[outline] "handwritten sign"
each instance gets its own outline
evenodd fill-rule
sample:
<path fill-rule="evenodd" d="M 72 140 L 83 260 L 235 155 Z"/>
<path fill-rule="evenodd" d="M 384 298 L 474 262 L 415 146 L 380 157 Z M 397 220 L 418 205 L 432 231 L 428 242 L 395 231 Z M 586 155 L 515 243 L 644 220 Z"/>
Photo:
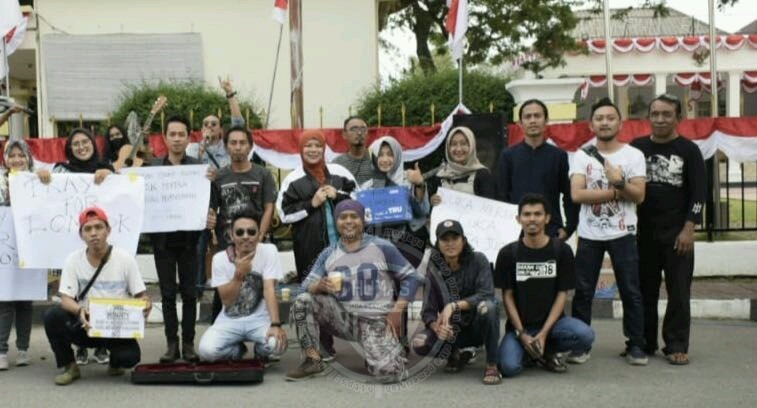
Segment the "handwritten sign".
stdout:
<path fill-rule="evenodd" d="M 99 185 L 94 185 L 94 174 L 53 174 L 49 184 L 42 184 L 36 174 L 28 173 L 19 173 L 10 176 L 10 193 L 12 197 L 12 209 L 18 246 L 19 266 L 23 268 L 63 268 L 67 256 L 84 245 L 79 235 L 78 216 L 83 209 L 95 205 L 104 209 L 108 217 L 111 230 L 108 242 L 132 254 L 136 252 L 143 215 L 144 197 L 144 181 L 140 178 L 131 179 L 125 176 L 110 175 Z"/>
<path fill-rule="evenodd" d="M 0 207 L 0 301 L 46 300 L 47 296 L 47 269 L 19 269 L 19 264 L 12 213 L 10 207 Z"/>
<path fill-rule="evenodd" d="M 144 221 L 141 229 L 144 233 L 203 230 L 206 226 L 210 193 L 210 182 L 206 176 L 208 165 L 182 165 L 180 166 L 160 166 L 122 169 L 121 173 L 133 179 L 139 176 L 143 178 L 145 183 Z"/>
<path fill-rule="evenodd" d="M 117 338 L 140 339 L 144 338 L 144 325 L 145 321 L 143 311 L 146 306 L 145 301 L 140 299 L 115 299 L 93 298 L 89 299 L 90 325 L 88 332 L 88 336 L 94 338 Z"/>
<path fill-rule="evenodd" d="M 459 221 L 463 228 L 466 237 L 475 250 L 484 253 L 491 262 L 496 262 L 496 258 L 500 249 L 509 243 L 518 239 L 521 229 L 515 218 L 517 214 L 517 206 L 448 189 L 440 188 L 437 193 L 441 198 L 441 204 L 434 207 L 431 217 L 431 234 L 432 244 L 436 239 L 436 226 L 443 220 L 451 219 Z"/>

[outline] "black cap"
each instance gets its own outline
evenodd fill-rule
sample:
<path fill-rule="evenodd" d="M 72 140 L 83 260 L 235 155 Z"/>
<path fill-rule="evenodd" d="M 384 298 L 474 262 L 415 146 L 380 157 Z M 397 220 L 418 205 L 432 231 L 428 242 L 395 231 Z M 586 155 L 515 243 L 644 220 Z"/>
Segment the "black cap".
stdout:
<path fill-rule="evenodd" d="M 436 228 L 436 236 L 438 240 L 443 236 L 448 233 L 454 233 L 461 236 L 463 235 L 463 229 L 461 225 L 458 221 L 449 219 L 440 222 Z"/>

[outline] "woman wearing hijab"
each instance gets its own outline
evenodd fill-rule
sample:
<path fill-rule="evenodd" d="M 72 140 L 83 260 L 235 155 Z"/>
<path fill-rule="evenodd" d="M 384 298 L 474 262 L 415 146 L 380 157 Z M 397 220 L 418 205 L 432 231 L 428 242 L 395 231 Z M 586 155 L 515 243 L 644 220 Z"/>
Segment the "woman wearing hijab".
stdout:
<path fill-rule="evenodd" d="M 15 319 L 17 356 L 15 362 L 16 366 L 27 366 L 31 361 L 28 352 L 32 323 L 32 301 L 5 301 L 0 303 L 0 370 L 7 370 L 9 366 L 7 357 L 7 353 L 9 349 L 8 344 L 11 329 Z M 12 171 L 33 171 L 33 158 L 26 142 L 22 140 L 11 140 L 6 144 L 3 155 L 4 170 L 0 178 L 0 205 L 9 207 L 10 201 L 8 182 L 8 174 Z"/>
<path fill-rule="evenodd" d="M 338 239 L 333 216 L 333 208 L 339 201 L 348 198 L 356 186 L 355 179 L 348 170 L 338 164 L 326 164 L 324 157 L 326 145 L 324 135 L 318 131 L 306 131 L 300 136 L 299 147 L 302 165 L 287 176 L 282 183 L 276 204 L 277 211 L 282 222 L 293 224 L 293 247 L 297 272 L 297 281 L 302 282 L 309 272 L 310 266 L 323 249 Z"/>
<path fill-rule="evenodd" d="M 451 130 L 445 142 L 445 152 L 446 160 L 440 167 L 435 170 L 435 174 L 427 180 L 431 203 L 432 207 L 441 203 L 441 199 L 437 192 L 438 188 L 442 187 L 465 193 L 474 194 L 478 196 L 493 199 L 495 198 L 495 181 L 488 168 L 481 164 L 477 157 L 475 135 L 468 127 L 456 127 Z"/>
<path fill-rule="evenodd" d="M 368 227 L 367 232 L 391 241 L 415 267 L 420 261 L 424 248 L 411 245 L 415 241 L 407 233 L 411 234 L 423 227 L 430 210 L 429 202 L 425 184 L 421 173 L 418 168 L 406 171 L 403 169 L 402 148 L 398 141 L 390 136 L 383 136 L 372 143 L 369 148 L 371 153 L 374 170 L 374 177 L 362 185 L 362 189 L 371 189 L 398 186 L 409 187 L 411 194 L 409 204 L 412 210 L 413 220 L 395 223 L 375 224 Z"/>
<path fill-rule="evenodd" d="M 99 184 L 103 182 L 108 175 L 114 172 L 113 167 L 109 164 L 100 160 L 100 156 L 97 150 L 95 139 L 91 132 L 83 128 L 75 128 L 70 132 L 65 144 L 64 150 L 67 161 L 55 164 L 52 171 L 54 173 L 89 173 L 94 174 L 94 180 L 95 184 Z M 94 357 L 96 362 L 100 364 L 105 364 L 109 362 L 108 350 L 103 347 L 95 350 Z M 88 353 L 86 348 L 78 348 L 76 355 L 76 362 L 80 365 L 86 365 L 89 361 Z M 51 181 L 51 173 L 47 170 L 40 170 L 37 173 L 42 183 L 47 184 Z"/>
<path fill-rule="evenodd" d="M 125 145 L 131 145 L 122 127 L 114 124 L 108 127 L 106 134 L 107 136 L 107 142 L 104 157 L 110 164 L 117 160 L 120 149 Z"/>

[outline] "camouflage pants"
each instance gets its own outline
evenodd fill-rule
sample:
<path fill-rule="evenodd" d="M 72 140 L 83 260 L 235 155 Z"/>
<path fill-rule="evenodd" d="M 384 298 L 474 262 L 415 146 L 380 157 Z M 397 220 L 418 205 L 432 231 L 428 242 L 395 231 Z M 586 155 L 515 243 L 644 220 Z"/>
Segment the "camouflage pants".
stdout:
<path fill-rule="evenodd" d="M 315 341 L 320 338 L 321 330 L 333 336 L 358 343 L 360 347 L 360 353 L 364 357 L 368 373 L 375 377 L 395 377 L 399 378 L 405 373 L 405 363 L 404 350 L 393 330 L 389 327 L 383 316 L 363 316 L 346 311 L 342 304 L 333 296 L 302 293 L 296 298 L 292 308 L 292 320 L 295 324 L 298 339 L 303 350 L 310 348 L 319 349 L 319 344 Z"/>

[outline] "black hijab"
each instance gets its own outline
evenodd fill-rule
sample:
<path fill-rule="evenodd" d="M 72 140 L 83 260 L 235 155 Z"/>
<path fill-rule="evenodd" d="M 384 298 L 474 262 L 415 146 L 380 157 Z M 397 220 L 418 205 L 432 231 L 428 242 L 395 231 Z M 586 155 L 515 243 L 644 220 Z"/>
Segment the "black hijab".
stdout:
<path fill-rule="evenodd" d="M 65 155 L 67 159 L 67 162 L 62 162 L 57 164 L 72 173 L 93 173 L 97 170 L 102 169 L 106 169 L 114 171 L 113 167 L 107 163 L 101 162 L 94 136 L 87 129 L 81 128 L 75 128 L 70 132 L 65 144 Z M 73 153 L 71 144 L 74 136 L 78 134 L 82 134 L 89 138 L 93 146 L 93 154 L 88 160 L 81 160 L 75 157 Z"/>
<path fill-rule="evenodd" d="M 105 159 L 112 163 L 118 159 L 118 155 L 121 148 L 125 145 L 131 145 L 125 131 L 121 127 L 117 125 L 112 125 L 108 127 L 106 134 L 106 138 L 107 142 L 104 157 L 105 155 Z M 119 130 L 122 136 L 121 138 L 112 140 L 110 138 L 110 131 L 115 128 Z"/>

